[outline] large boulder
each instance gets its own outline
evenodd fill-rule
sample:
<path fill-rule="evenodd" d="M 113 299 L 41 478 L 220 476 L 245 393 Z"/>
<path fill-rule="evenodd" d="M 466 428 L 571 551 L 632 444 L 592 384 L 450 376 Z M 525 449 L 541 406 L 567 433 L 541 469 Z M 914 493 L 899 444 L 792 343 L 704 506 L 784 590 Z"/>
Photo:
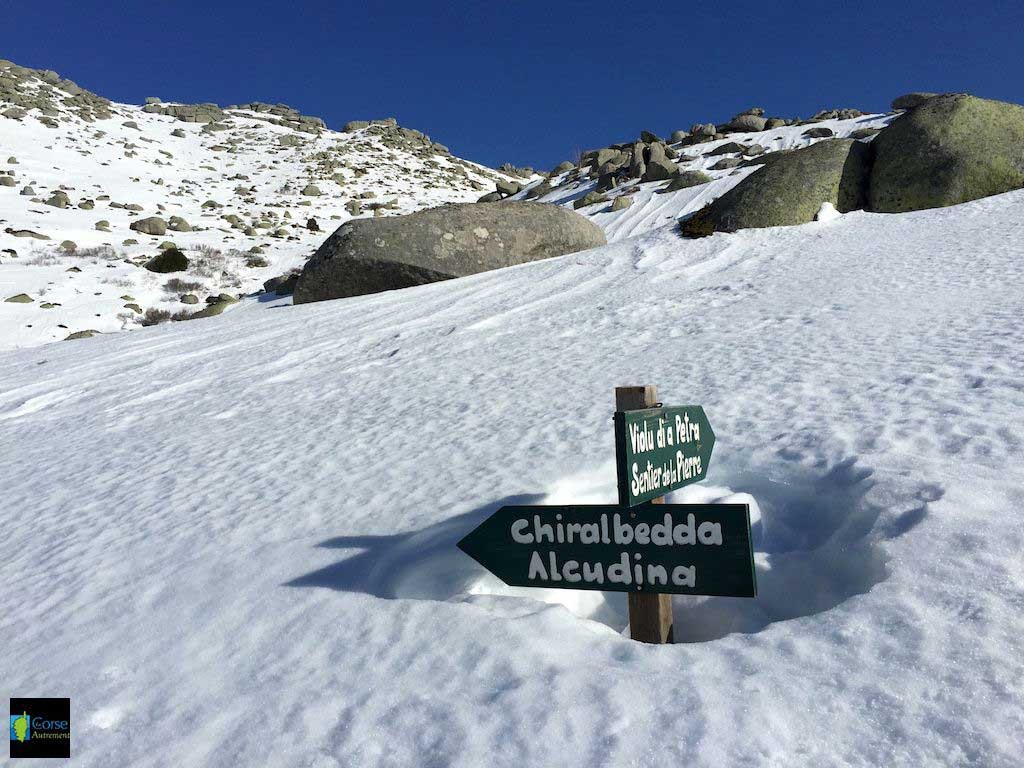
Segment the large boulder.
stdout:
<path fill-rule="evenodd" d="M 447 205 L 402 216 L 352 220 L 339 227 L 306 264 L 293 291 L 295 304 L 374 293 L 463 276 L 588 249 L 607 243 L 603 231 L 583 216 L 556 205 L 532 202 L 496 202 Z"/>
<path fill-rule="evenodd" d="M 870 178 L 869 206 L 872 211 L 899 212 L 948 206 L 1024 187 L 1024 106 L 983 99 L 964 94 L 950 94 L 931 98 L 895 119 L 873 139 L 874 162 Z"/>
<path fill-rule="evenodd" d="M 829 202 L 843 213 L 864 207 L 870 146 L 847 138 L 825 141 L 787 153 L 748 176 L 727 192 L 680 225 L 683 234 L 694 238 L 718 232 L 731 232 L 742 229 L 811 223 L 823 202 Z"/>

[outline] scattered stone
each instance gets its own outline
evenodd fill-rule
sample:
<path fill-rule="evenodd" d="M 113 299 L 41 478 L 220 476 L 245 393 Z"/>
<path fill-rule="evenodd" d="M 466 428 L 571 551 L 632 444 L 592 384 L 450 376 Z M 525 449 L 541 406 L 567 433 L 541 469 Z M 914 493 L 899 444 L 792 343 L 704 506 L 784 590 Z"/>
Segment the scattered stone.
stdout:
<path fill-rule="evenodd" d="M 614 212 L 623 210 L 631 206 L 633 202 L 633 198 L 626 195 L 621 195 L 613 199 L 611 209 Z"/>
<path fill-rule="evenodd" d="M 734 117 L 724 127 L 726 130 L 734 132 L 759 132 L 765 130 L 767 120 L 762 116 L 751 113 L 745 113 Z"/>
<path fill-rule="evenodd" d="M 315 184 L 309 183 L 302 189 L 300 194 L 304 196 L 316 197 L 322 195 L 320 190 Z"/>
<path fill-rule="evenodd" d="M 804 122 L 811 123 L 831 119 L 847 120 L 862 116 L 862 111 L 855 109 L 833 109 L 831 110 L 824 110 L 820 111 L 807 121 Z"/>
<path fill-rule="evenodd" d="M 191 305 L 198 304 L 199 300 L 197 295 L 191 293 L 187 293 L 180 296 L 180 301 L 187 305 Z"/>
<path fill-rule="evenodd" d="M 106 220 L 99 220 L 94 225 L 95 229 L 100 231 L 109 232 L 110 230 L 110 222 Z"/>
<path fill-rule="evenodd" d="M 143 312 L 142 308 L 138 304 L 134 303 L 127 303 L 122 306 L 127 309 L 131 310 L 137 314 L 142 314 Z"/>
<path fill-rule="evenodd" d="M 69 240 L 65 240 L 60 243 L 59 248 L 66 253 L 74 253 L 77 248 L 76 242 Z"/>
<path fill-rule="evenodd" d="M 563 161 L 556 166 L 551 172 L 552 175 L 558 175 L 565 173 L 574 169 L 576 165 L 570 161 Z"/>
<path fill-rule="evenodd" d="M 20 192 L 20 196 L 33 196 L 36 194 L 34 188 L 31 186 L 26 185 Z"/>
<path fill-rule="evenodd" d="M 665 144 L 655 143 L 649 146 L 644 157 L 645 170 L 641 176 L 641 181 L 650 182 L 662 181 L 672 178 L 680 172 L 678 166 L 667 157 Z"/>
<path fill-rule="evenodd" d="M 149 235 L 157 236 L 161 236 L 165 234 L 167 230 L 167 223 L 160 217 L 153 216 L 137 220 L 130 224 L 130 229 L 134 231 Z"/>
<path fill-rule="evenodd" d="M 311 217 L 307 220 L 306 225 L 306 230 L 313 232 L 319 232 L 320 228 L 316 219 Z"/>
<path fill-rule="evenodd" d="M 747 147 L 746 145 L 736 142 L 727 142 L 707 152 L 705 156 L 717 156 L 726 154 L 739 153 L 744 152 Z"/>
<path fill-rule="evenodd" d="M 595 191 L 591 191 L 573 202 L 573 209 L 577 210 L 581 208 L 606 202 L 608 201 L 608 197 Z"/>
<path fill-rule="evenodd" d="M 0 178 L 0 186 L 5 187 L 13 187 L 17 185 L 16 179 L 10 176 L 2 175 Z"/>
<path fill-rule="evenodd" d="M 174 137 L 181 138 L 185 138 L 187 135 L 185 131 L 181 128 L 177 128 L 172 131 L 170 135 Z"/>
<path fill-rule="evenodd" d="M 45 201 L 46 205 L 63 209 L 70 205 L 70 199 L 65 192 L 58 190 L 51 197 Z"/>
<path fill-rule="evenodd" d="M 802 135 L 809 138 L 826 138 L 834 136 L 834 132 L 828 127 L 820 126 L 822 127 L 814 127 L 804 131 Z"/>
<path fill-rule="evenodd" d="M 495 191 L 486 194 L 477 199 L 477 203 L 490 203 L 499 201 L 503 199 L 503 195 L 499 192 Z M 355 212 L 351 215 L 357 215 Z M 346 205 L 346 209 L 348 209 L 348 205 Z M 351 203 L 356 201 L 349 201 Z"/>
<path fill-rule="evenodd" d="M 714 171 L 731 169 L 741 165 L 743 161 L 739 158 L 722 158 L 714 164 L 709 167 L 709 170 L 716 170 Z"/>
<path fill-rule="evenodd" d="M 5 299 L 5 303 L 33 303 L 34 300 L 26 294 L 23 293 L 12 296 Z"/>
<path fill-rule="evenodd" d="M 672 180 L 668 186 L 660 192 L 664 193 L 673 192 L 699 185 L 711 182 L 713 179 L 703 172 L 690 170 L 682 172 Z"/>
<path fill-rule="evenodd" d="M 552 189 L 552 185 L 548 179 L 544 179 L 543 181 L 530 187 L 526 192 L 524 196 L 527 200 L 538 198 L 548 194 Z"/>
<path fill-rule="evenodd" d="M 92 329 L 85 330 L 74 332 L 68 335 L 64 340 L 76 340 L 90 338 L 101 333 L 99 331 Z"/>
<path fill-rule="evenodd" d="M 50 237 L 34 231 L 25 229 L 17 230 L 10 228 L 6 228 L 4 231 L 8 234 L 10 234 L 15 237 L 25 238 L 26 237 L 41 240 L 50 240 Z"/>
<path fill-rule="evenodd" d="M 263 283 L 264 290 L 268 293 L 275 293 L 280 296 L 291 295 L 294 291 L 295 286 L 298 280 L 300 272 L 296 270 L 284 275 L 279 276 L 269 279 Z"/>
<path fill-rule="evenodd" d="M 191 232 L 192 228 L 184 218 L 177 216 L 171 216 L 168 221 L 167 228 L 172 231 L 183 232 Z"/>
<path fill-rule="evenodd" d="M 510 180 L 501 179 L 497 179 L 495 183 L 497 192 L 503 196 L 508 196 L 516 194 L 522 189 L 522 185 L 518 182 Z"/>

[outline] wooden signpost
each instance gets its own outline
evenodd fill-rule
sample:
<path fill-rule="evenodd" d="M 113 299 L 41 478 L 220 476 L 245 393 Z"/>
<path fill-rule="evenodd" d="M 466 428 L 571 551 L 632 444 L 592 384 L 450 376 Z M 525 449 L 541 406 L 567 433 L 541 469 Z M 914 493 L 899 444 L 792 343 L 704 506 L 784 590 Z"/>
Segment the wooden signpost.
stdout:
<path fill-rule="evenodd" d="M 715 438 L 701 406 L 660 407 L 653 386 L 616 388 L 615 426 L 619 501 L 618 505 L 503 506 L 458 543 L 459 548 L 510 586 L 519 586 L 628 592 L 630 633 L 634 640 L 652 643 L 673 642 L 671 594 L 752 597 L 757 596 L 747 504 L 663 504 L 663 494 L 705 478 Z"/>

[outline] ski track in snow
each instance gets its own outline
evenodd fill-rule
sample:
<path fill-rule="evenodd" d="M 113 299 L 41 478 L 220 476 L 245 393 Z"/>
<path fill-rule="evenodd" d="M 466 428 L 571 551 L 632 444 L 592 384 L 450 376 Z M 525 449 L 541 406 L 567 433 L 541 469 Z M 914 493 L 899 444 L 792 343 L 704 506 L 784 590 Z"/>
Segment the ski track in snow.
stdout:
<path fill-rule="evenodd" d="M 414 289 L 297 307 L 249 300 L 220 318 L 1 354 L 0 406 L 6 511 L 0 549 L 0 695 L 72 696 L 75 765 L 558 766 L 1015 766 L 1024 747 L 1024 590 L 1021 446 L 1024 439 L 1024 326 L 1020 322 L 1024 191 L 947 209 L 894 216 L 852 213 L 832 221 L 684 241 L 668 226 L 591 251 Z M 676 646 L 646 647 L 625 639 L 623 595 L 505 588 L 454 548 L 454 543 L 502 503 L 613 501 L 612 387 L 655 382 L 665 403 L 703 403 L 718 438 L 707 482 L 675 494 L 676 500 L 748 499 L 755 505 L 759 597 L 755 601 L 675 597 Z"/>

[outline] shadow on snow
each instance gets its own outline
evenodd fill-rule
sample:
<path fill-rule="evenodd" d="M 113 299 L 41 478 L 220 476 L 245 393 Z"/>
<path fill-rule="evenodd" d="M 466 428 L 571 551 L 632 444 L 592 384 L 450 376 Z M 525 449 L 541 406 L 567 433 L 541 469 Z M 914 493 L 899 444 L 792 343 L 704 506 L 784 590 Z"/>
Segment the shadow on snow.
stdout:
<path fill-rule="evenodd" d="M 932 485 L 920 492 L 916 507 L 877 526 L 882 510 L 864 498 L 873 485 L 870 470 L 857 467 L 855 457 L 825 469 L 814 470 L 786 463 L 772 467 L 772 473 L 737 467 L 720 467 L 718 476 L 729 489 L 715 498 L 708 498 L 709 488 L 684 489 L 672 498 L 679 503 L 719 501 L 736 493 L 750 493 L 760 510 L 761 520 L 752 528 L 757 565 L 758 598 L 754 599 L 673 596 L 676 642 L 704 642 L 735 633 L 757 633 L 773 623 L 823 613 L 871 589 L 888 576 L 882 541 L 903 535 L 926 518 L 929 503 L 942 496 L 941 488 Z M 546 494 L 508 496 L 420 530 L 383 536 L 341 536 L 324 541 L 318 546 L 355 552 L 341 561 L 288 582 L 292 587 L 321 587 L 370 594 L 384 599 L 464 600 L 467 594 L 503 594 L 561 603 L 580 616 L 621 629 L 628 624 L 625 594 L 546 589 L 516 589 L 505 586 L 456 548 L 456 542 L 503 505 L 545 503 Z"/>

